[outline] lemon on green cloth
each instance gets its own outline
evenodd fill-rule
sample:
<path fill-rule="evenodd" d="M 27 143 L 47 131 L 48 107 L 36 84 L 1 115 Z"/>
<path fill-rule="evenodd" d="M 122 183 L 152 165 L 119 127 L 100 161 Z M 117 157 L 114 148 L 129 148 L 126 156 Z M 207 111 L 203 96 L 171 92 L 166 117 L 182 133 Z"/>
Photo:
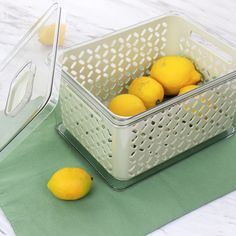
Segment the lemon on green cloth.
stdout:
<path fill-rule="evenodd" d="M 182 87 L 195 84 L 199 82 L 201 78 L 201 74 L 196 70 L 193 63 L 188 59 L 184 57 L 180 56 L 164 56 L 156 61 L 153 65 L 151 69 L 151 77 L 157 80 L 163 86 L 165 91 L 165 95 L 177 95 Z"/>
<path fill-rule="evenodd" d="M 137 78 L 132 81 L 128 89 L 129 94 L 131 94 L 135 95 L 140 98 L 143 102 L 146 108 L 150 108 L 155 106 L 158 103 L 163 101 L 164 94 L 164 90 L 161 84 L 155 80 L 149 77 L 139 77 L 141 78 Z"/>
<path fill-rule="evenodd" d="M 142 100 L 136 96 L 131 94 L 122 94 L 113 98 L 109 105 L 109 109 L 115 114 L 119 115 L 120 116 L 133 116 L 145 111 L 146 109 L 146 108 Z"/>
<path fill-rule="evenodd" d="M 48 189 L 51 191 L 54 196 L 62 200 L 77 200 L 87 195 L 90 190 L 92 186 L 92 180 L 93 178 L 84 170 L 80 168 L 62 168 L 55 172 L 50 179 L 47 185 Z"/>
<path fill-rule="evenodd" d="M 189 85 L 187 86 L 186 86 L 180 89 L 178 96 L 179 95 L 180 95 L 188 92 L 199 87 L 198 85 Z"/>
<path fill-rule="evenodd" d="M 49 25 L 41 27 L 39 31 L 39 40 L 42 44 L 47 45 L 53 45 L 54 38 L 54 34 L 56 29 L 56 27 L 55 23 Z M 59 44 L 59 46 L 63 46 L 64 45 L 65 35 L 65 24 L 61 24 L 60 27 Z"/>

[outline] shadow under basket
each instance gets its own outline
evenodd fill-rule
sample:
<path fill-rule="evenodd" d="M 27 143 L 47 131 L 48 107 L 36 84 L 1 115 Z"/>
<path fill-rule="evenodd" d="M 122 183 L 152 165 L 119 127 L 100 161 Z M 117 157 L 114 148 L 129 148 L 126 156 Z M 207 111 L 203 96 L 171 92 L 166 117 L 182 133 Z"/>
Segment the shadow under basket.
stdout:
<path fill-rule="evenodd" d="M 236 70 L 236 50 L 214 35 L 209 34 L 207 30 L 178 14 L 173 14 L 160 17 L 115 33 L 106 37 L 69 48 L 64 52 L 62 77 L 60 91 L 60 122 L 58 126 L 59 133 L 76 148 L 103 177 L 109 185 L 116 189 L 123 189 L 160 170 L 223 138 L 230 136 L 235 132 L 234 128 L 236 96 L 236 73 L 231 71 Z M 200 87 L 187 93 L 163 102 L 151 109 L 132 117 L 119 117 L 109 111 L 106 106 L 114 96 L 126 92 L 128 86 L 133 79 L 145 75 L 149 75 L 152 64 L 159 58 L 166 55 L 182 55 L 192 60 L 197 68 L 202 74 L 202 82 Z"/>

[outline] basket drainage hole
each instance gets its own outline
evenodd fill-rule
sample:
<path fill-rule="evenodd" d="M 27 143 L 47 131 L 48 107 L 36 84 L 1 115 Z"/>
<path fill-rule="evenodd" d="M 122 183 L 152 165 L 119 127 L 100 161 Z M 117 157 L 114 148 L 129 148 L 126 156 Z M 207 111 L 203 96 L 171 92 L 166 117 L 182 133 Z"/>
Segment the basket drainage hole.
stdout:
<path fill-rule="evenodd" d="M 223 112 L 221 108 L 219 111 L 219 113 L 222 113 Z"/>
<path fill-rule="evenodd" d="M 157 123 L 153 121 L 152 120 L 151 124 L 154 125 Z"/>
<path fill-rule="evenodd" d="M 154 138 L 151 136 L 148 138 L 151 140 Z"/>
<path fill-rule="evenodd" d="M 192 127 L 194 126 L 191 124 L 189 124 L 190 129 Z"/>
<path fill-rule="evenodd" d="M 90 132 L 86 131 L 86 135 L 90 134 L 88 133 Z"/>
<path fill-rule="evenodd" d="M 90 117 L 93 118 L 93 114 L 91 114 Z"/>
<path fill-rule="evenodd" d="M 138 145 L 133 145 L 133 148 L 136 148 L 137 146 Z"/>
<path fill-rule="evenodd" d="M 76 122 L 76 125 L 79 125 L 79 122 Z"/>
<path fill-rule="evenodd" d="M 109 137 L 108 142 L 112 142 L 112 138 L 111 140 Z"/>
<path fill-rule="evenodd" d="M 163 128 L 163 126 L 162 125 L 158 125 L 158 128 Z"/>
<path fill-rule="evenodd" d="M 138 137 L 139 136 L 136 136 L 130 141 L 134 142 Z"/>
<path fill-rule="evenodd" d="M 137 130 L 135 129 L 131 132 L 136 133 L 137 133 Z"/>
<path fill-rule="evenodd" d="M 181 120 L 183 121 L 181 122 L 185 124 L 187 122 L 185 120 Z"/>
<path fill-rule="evenodd" d="M 133 152 L 132 151 L 131 156 L 134 156 L 135 152 Z"/>
<path fill-rule="evenodd" d="M 138 149 L 143 152 L 145 150 L 142 148 Z"/>
<path fill-rule="evenodd" d="M 166 144 L 165 142 L 164 146 L 168 146 L 167 142 Z"/>
<path fill-rule="evenodd" d="M 144 137 L 147 135 L 145 133 L 141 133 L 141 136 Z"/>

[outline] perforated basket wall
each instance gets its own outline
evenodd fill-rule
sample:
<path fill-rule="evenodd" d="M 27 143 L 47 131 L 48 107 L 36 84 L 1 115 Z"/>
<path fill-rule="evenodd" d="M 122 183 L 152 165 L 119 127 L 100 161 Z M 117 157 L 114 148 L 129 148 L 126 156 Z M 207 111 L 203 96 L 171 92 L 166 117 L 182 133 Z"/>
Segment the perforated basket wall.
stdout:
<path fill-rule="evenodd" d="M 130 125 L 114 125 L 112 121 L 106 118 L 101 110 L 90 107 L 86 101 L 71 83 L 63 79 L 61 84 L 60 99 L 62 118 L 63 124 L 77 140 L 81 142 L 100 164 L 114 177 L 121 180 L 126 180 L 138 175 L 159 164 L 231 128 L 233 124 L 236 100 L 236 81 L 232 80 L 224 84 L 219 85 L 186 100 L 165 108 L 158 112 L 154 110 L 152 115 L 140 120 L 135 121 Z M 70 75 L 70 79 L 76 81 L 105 105 L 116 95 L 125 92 L 131 80 L 143 75 L 149 75 L 152 63 L 162 55 L 183 55 L 191 59 L 202 73 L 205 82 L 236 69 L 236 54 L 234 49 L 219 41 L 194 24 L 179 16 L 173 15 L 153 20 L 90 43 L 71 48 L 64 53 L 63 69 Z M 207 44 L 193 38 L 193 33 L 200 35 L 202 39 L 207 40 Z M 94 104 L 98 103 L 95 98 Z"/>

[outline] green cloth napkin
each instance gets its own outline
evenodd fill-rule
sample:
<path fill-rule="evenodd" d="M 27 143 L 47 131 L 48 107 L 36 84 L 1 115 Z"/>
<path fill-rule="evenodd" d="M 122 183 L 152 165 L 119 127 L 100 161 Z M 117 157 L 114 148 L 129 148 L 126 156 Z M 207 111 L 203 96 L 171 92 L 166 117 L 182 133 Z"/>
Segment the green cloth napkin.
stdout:
<path fill-rule="evenodd" d="M 205 149 L 151 177 L 121 192 L 117 192 L 108 187 L 87 162 L 56 133 L 54 113 L 4 160 L 0 164 L 0 204 L 12 225 L 17 236 L 57 236 L 94 235 L 99 236 L 110 235 L 114 236 L 139 235 L 144 235 L 173 220 L 231 191 L 236 189 L 236 136 L 222 141 Z M 89 195 L 82 200 L 70 202 L 58 200 L 48 191 L 46 184 L 53 172 L 62 167 L 82 167 L 94 176 L 94 186 Z"/>

